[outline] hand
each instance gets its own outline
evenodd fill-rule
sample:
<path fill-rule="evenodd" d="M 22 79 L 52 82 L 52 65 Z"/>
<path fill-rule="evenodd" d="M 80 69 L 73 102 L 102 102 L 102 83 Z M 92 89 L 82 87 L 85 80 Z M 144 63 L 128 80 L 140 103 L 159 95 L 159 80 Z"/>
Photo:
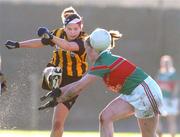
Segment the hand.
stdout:
<path fill-rule="evenodd" d="M 43 27 L 39 27 L 37 31 L 37 35 L 40 37 L 47 39 L 51 39 L 49 40 L 53 39 L 53 36 L 47 28 Z"/>
<path fill-rule="evenodd" d="M 47 108 L 54 107 L 58 104 L 57 100 L 56 99 L 52 99 L 54 100 L 49 101 L 43 105 L 38 108 L 38 110 L 43 110 Z"/>
<path fill-rule="evenodd" d="M 5 46 L 9 49 L 15 49 L 20 47 L 19 44 L 20 46 L 19 42 L 15 41 L 8 40 L 5 44 Z"/>
<path fill-rule="evenodd" d="M 62 92 L 60 88 L 57 88 L 49 92 L 45 95 L 40 98 L 41 101 L 43 101 L 49 98 L 55 98 L 55 99 L 61 96 Z"/>
<path fill-rule="evenodd" d="M 44 96 L 39 99 L 42 101 L 43 101 L 49 98 L 52 98 L 52 100 L 47 102 L 38 108 L 38 110 L 43 110 L 50 107 L 55 107 L 58 103 L 57 98 L 61 96 L 62 93 L 60 88 L 57 88 L 49 92 Z"/>

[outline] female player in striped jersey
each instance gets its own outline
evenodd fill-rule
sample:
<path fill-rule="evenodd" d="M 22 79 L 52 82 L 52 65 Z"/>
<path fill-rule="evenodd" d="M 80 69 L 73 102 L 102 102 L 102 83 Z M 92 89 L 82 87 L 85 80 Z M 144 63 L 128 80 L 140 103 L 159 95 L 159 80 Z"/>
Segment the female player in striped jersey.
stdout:
<path fill-rule="evenodd" d="M 50 45 L 54 47 L 55 47 L 51 61 L 49 62 L 47 66 L 53 66 L 57 67 L 58 66 L 62 68 L 62 82 L 60 86 L 61 87 L 73 82 L 74 82 L 82 78 L 82 76 L 87 70 L 88 65 L 86 61 L 86 54 L 84 44 L 84 39 L 87 35 L 83 31 L 83 26 L 82 19 L 73 7 L 68 7 L 62 12 L 62 16 L 61 16 L 64 27 L 53 30 L 52 33 L 54 36 L 53 40 L 49 38 L 35 39 L 20 42 L 8 41 L 7 41 L 5 45 L 8 49 L 23 48 L 35 48 L 44 47 L 44 45 Z M 70 109 L 75 102 L 77 98 L 77 96 L 76 96 L 69 101 L 58 104 L 56 108 L 54 109 L 54 113 L 52 122 L 52 126 L 51 137 L 61 137 L 63 133 L 64 125 L 64 124 L 69 113 Z M 42 87 L 46 89 L 51 90 L 48 86 L 46 82 L 44 80 Z M 44 33 L 42 32 L 47 30 L 48 29 L 42 28 L 38 29 L 38 33 Z"/>
<path fill-rule="evenodd" d="M 118 31 L 111 31 L 109 32 L 103 29 L 97 29 L 92 32 L 90 36 L 86 42 L 86 51 L 88 57 L 94 64 L 85 76 L 80 80 L 69 85 L 67 85 L 59 89 L 56 89 L 51 92 L 57 97 L 58 102 L 63 102 L 68 100 L 80 94 L 86 86 L 95 81 L 98 77 L 102 78 L 108 88 L 113 92 L 120 94 L 120 95 L 107 105 L 100 114 L 100 137 L 113 137 L 113 122 L 119 120 L 124 119 L 130 116 L 135 115 L 137 119 L 141 133 L 142 133 L 142 137 L 157 137 L 156 132 L 157 125 L 159 118 L 159 114 L 163 111 L 162 106 L 162 94 L 160 89 L 156 82 L 146 73 L 142 69 L 138 67 L 134 64 L 126 59 L 120 56 L 112 54 L 110 51 L 114 46 L 114 40 L 122 37 Z"/>

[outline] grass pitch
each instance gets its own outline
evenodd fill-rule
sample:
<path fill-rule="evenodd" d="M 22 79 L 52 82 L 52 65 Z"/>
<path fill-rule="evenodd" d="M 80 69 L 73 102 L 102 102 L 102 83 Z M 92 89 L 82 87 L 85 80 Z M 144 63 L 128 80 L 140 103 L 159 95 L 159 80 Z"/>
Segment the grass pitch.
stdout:
<path fill-rule="evenodd" d="M 50 135 L 50 131 L 31 131 L 15 130 L 0 130 L 0 137 L 49 137 Z M 64 133 L 63 137 L 99 137 L 99 133 L 98 132 L 80 131 L 79 132 L 75 131 L 67 131 L 69 132 L 64 132 Z M 115 136 L 114 137 L 140 137 L 142 136 L 138 133 L 115 133 Z M 170 137 L 170 135 L 166 134 L 162 137 Z M 175 137 L 180 137 L 180 134 L 179 134 Z"/>

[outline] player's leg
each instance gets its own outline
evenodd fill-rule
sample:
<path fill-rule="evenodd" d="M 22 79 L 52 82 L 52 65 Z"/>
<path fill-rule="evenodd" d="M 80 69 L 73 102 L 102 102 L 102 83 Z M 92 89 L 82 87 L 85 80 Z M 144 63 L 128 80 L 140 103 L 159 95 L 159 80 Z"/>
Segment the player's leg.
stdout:
<path fill-rule="evenodd" d="M 163 129 L 161 120 L 162 120 L 160 116 L 157 128 L 157 131 L 158 137 L 162 137 L 163 136 L 162 129 Z"/>
<path fill-rule="evenodd" d="M 52 124 L 51 137 L 62 137 L 62 136 L 64 129 L 64 124 L 67 117 L 69 113 L 69 109 L 63 104 L 62 103 L 58 104 L 54 110 L 52 122 Z"/>
<path fill-rule="evenodd" d="M 52 122 L 52 126 L 51 137 L 62 137 L 62 136 L 64 129 L 64 124 L 66 120 L 68 115 L 71 108 L 74 104 L 78 96 L 77 96 L 73 98 L 69 101 L 67 101 L 63 103 L 58 104 L 54 110 L 53 118 Z M 81 79 L 81 77 L 75 77 L 63 76 L 61 86 L 62 87 L 66 85 Z"/>
<path fill-rule="evenodd" d="M 123 119 L 130 116 L 134 114 L 134 108 L 128 103 L 124 101 L 118 97 L 118 98 L 115 99 L 111 102 L 104 108 L 100 114 L 99 119 L 100 119 L 99 124 L 100 136 L 103 137 L 113 137 L 114 128 L 113 126 L 113 122 L 120 119 Z"/>
<path fill-rule="evenodd" d="M 67 101 L 63 103 L 58 104 L 54 110 L 53 118 L 52 122 L 52 126 L 51 137 L 62 137 L 62 136 L 64 129 L 64 124 L 66 120 L 68 115 L 71 108 L 74 104 L 78 96 L 77 96 L 73 98 L 69 101 Z"/>
<path fill-rule="evenodd" d="M 159 121 L 159 113 L 160 115 L 163 111 L 162 104 L 162 96 L 161 91 L 159 87 L 155 81 L 150 77 L 148 77 L 145 81 L 141 83 L 141 86 L 138 86 L 136 91 L 138 92 L 136 93 L 143 93 L 140 98 L 138 104 L 139 107 L 136 107 L 136 114 L 135 114 L 138 120 L 138 122 L 142 135 L 142 137 L 157 137 L 157 128 Z"/>
<path fill-rule="evenodd" d="M 177 127 L 176 122 L 176 118 L 178 114 L 178 99 L 176 98 L 169 98 L 168 101 L 169 99 L 167 106 L 169 111 L 167 112 L 169 112 L 167 116 L 168 128 L 169 132 L 171 135 L 171 137 L 175 137 L 176 132 L 177 128 L 176 125 Z"/>
<path fill-rule="evenodd" d="M 142 118 L 140 119 L 139 117 L 138 122 L 142 135 L 142 137 L 158 137 L 156 133 L 157 126 L 159 118 L 158 114 L 157 116 L 150 118 Z"/>
<path fill-rule="evenodd" d="M 176 116 L 172 115 L 168 115 L 170 116 L 167 116 L 167 119 L 169 132 L 171 135 L 171 137 L 175 137 L 176 131 Z"/>

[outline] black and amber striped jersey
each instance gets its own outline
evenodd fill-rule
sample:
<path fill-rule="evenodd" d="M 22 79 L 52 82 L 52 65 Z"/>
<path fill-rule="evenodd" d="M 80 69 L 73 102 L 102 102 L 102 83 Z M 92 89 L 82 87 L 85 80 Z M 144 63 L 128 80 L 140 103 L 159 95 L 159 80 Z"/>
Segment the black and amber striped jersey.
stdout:
<path fill-rule="evenodd" d="M 58 47 L 53 51 L 53 55 L 51 61 L 48 63 L 54 66 L 58 66 L 62 68 L 63 72 L 63 76 L 64 75 L 75 77 L 80 77 L 86 72 L 88 68 L 88 64 L 86 60 L 87 53 L 86 55 L 84 44 L 84 40 L 87 35 L 86 33 L 82 32 L 81 32 L 79 36 L 74 40 L 72 41 L 75 42 L 79 45 L 79 51 L 68 51 Z M 54 35 L 60 38 L 66 39 L 67 41 L 67 37 L 66 33 L 63 28 L 58 28 L 60 29 L 57 29 L 52 32 L 53 34 Z"/>

